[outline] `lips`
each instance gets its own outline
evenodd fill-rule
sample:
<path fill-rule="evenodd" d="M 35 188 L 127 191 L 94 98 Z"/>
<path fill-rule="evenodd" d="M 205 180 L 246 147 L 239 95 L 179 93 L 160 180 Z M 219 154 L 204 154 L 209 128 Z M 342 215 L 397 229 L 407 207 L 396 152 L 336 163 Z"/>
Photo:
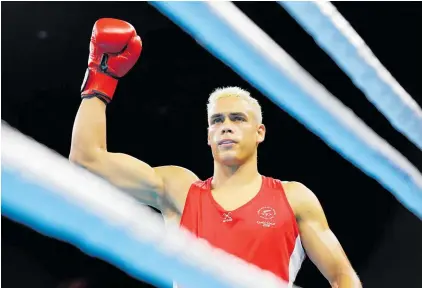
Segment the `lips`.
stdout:
<path fill-rule="evenodd" d="M 218 145 L 225 145 L 236 144 L 237 142 L 231 139 L 222 139 L 224 140 L 220 140 L 218 143 Z"/>

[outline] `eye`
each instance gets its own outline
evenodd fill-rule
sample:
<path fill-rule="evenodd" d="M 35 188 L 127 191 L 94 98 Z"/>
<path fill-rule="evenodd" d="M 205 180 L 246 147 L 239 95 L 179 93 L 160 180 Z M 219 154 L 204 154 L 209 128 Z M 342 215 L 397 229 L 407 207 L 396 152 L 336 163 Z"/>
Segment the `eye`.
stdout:
<path fill-rule="evenodd" d="M 235 116 L 233 117 L 233 121 L 243 121 L 241 122 L 245 121 L 245 118 L 242 116 L 236 115 L 238 116 Z"/>
<path fill-rule="evenodd" d="M 214 117 L 211 121 L 211 124 L 214 124 L 223 122 L 223 119 L 220 117 L 216 117 L 215 119 Z"/>

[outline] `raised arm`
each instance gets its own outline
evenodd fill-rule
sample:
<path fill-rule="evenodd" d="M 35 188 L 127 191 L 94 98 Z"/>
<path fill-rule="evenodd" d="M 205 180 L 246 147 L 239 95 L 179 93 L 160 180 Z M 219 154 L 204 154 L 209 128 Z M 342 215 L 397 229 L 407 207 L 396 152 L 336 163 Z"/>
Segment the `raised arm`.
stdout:
<path fill-rule="evenodd" d="M 358 277 L 351 265 L 341 245 L 336 237 L 329 227 L 323 210 L 318 200 L 312 191 L 303 185 L 297 182 L 289 182 L 286 186 L 289 199 L 295 212 L 300 232 L 301 241 L 308 256 L 334 288 L 360 288 L 362 286 Z"/>
<path fill-rule="evenodd" d="M 73 131 L 70 160 L 84 167 L 90 171 L 109 181 L 112 184 L 134 195 L 145 204 L 150 205 L 159 209 L 160 197 L 164 192 L 163 182 L 160 176 L 147 164 L 137 159 L 125 154 L 108 152 L 106 146 L 106 127 L 105 104 L 97 98 L 83 99 L 75 120 Z"/>
<path fill-rule="evenodd" d="M 139 58 L 142 48 L 142 43 L 134 28 L 129 23 L 115 19 L 100 19 L 95 23 L 91 39 L 88 68 L 82 88 L 82 102 L 79 108 L 73 127 L 70 160 L 84 167 L 90 171 L 104 178 L 114 185 L 128 192 L 144 203 L 162 210 L 162 203 L 169 203 L 162 200 L 170 200 L 178 210 L 182 209 L 184 204 L 183 194 L 183 184 L 179 191 L 172 190 L 167 196 L 166 182 L 172 182 L 171 174 L 180 176 L 177 180 L 187 185 L 195 180 L 190 172 L 178 167 L 170 166 L 166 168 L 153 168 L 147 164 L 126 154 L 108 152 L 106 142 L 106 106 L 112 100 L 119 78 L 124 76 L 134 65 Z"/>

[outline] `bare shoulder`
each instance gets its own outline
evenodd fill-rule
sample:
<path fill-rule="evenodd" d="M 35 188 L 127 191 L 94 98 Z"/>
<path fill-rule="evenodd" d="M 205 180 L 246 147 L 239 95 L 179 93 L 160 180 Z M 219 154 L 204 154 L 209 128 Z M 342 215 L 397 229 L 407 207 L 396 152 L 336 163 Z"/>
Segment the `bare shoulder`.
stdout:
<path fill-rule="evenodd" d="M 307 187 L 303 183 L 293 181 L 289 182 L 285 181 L 281 183 L 283 183 L 283 187 L 290 205 L 294 211 L 297 218 L 302 213 L 307 210 L 314 208 L 320 207 L 319 201 L 314 193 Z"/>
<path fill-rule="evenodd" d="M 288 198 L 291 198 L 297 200 L 311 200 L 308 198 L 312 198 L 316 197 L 314 193 L 307 187 L 303 184 L 299 182 L 293 181 L 283 181 L 283 187 L 285 191 Z"/>
<path fill-rule="evenodd" d="M 178 166 L 169 165 L 165 166 L 154 167 L 155 172 L 159 175 L 163 182 L 164 186 L 164 193 L 166 197 L 171 203 L 166 203 L 165 207 L 166 206 L 173 205 L 180 214 L 183 210 L 186 199 L 190 186 L 199 179 L 193 172 L 188 169 Z"/>

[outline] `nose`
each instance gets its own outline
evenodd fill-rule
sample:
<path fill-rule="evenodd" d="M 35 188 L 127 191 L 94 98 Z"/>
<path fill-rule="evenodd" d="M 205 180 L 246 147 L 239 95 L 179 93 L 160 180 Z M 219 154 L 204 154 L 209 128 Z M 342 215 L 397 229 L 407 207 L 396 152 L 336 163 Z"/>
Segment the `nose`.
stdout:
<path fill-rule="evenodd" d="M 221 131 L 222 134 L 230 133 L 234 133 L 233 132 L 232 128 L 228 127 L 224 127 Z"/>
<path fill-rule="evenodd" d="M 233 127 L 234 123 L 227 117 L 221 125 L 220 130 L 221 135 L 227 134 L 228 133 L 233 134 L 235 130 L 234 129 Z"/>
<path fill-rule="evenodd" d="M 222 133 L 223 135 L 229 133 L 233 134 L 234 133 L 233 124 L 231 121 L 225 121 L 222 126 L 221 129 L 222 127 L 221 131 L 221 135 Z"/>

